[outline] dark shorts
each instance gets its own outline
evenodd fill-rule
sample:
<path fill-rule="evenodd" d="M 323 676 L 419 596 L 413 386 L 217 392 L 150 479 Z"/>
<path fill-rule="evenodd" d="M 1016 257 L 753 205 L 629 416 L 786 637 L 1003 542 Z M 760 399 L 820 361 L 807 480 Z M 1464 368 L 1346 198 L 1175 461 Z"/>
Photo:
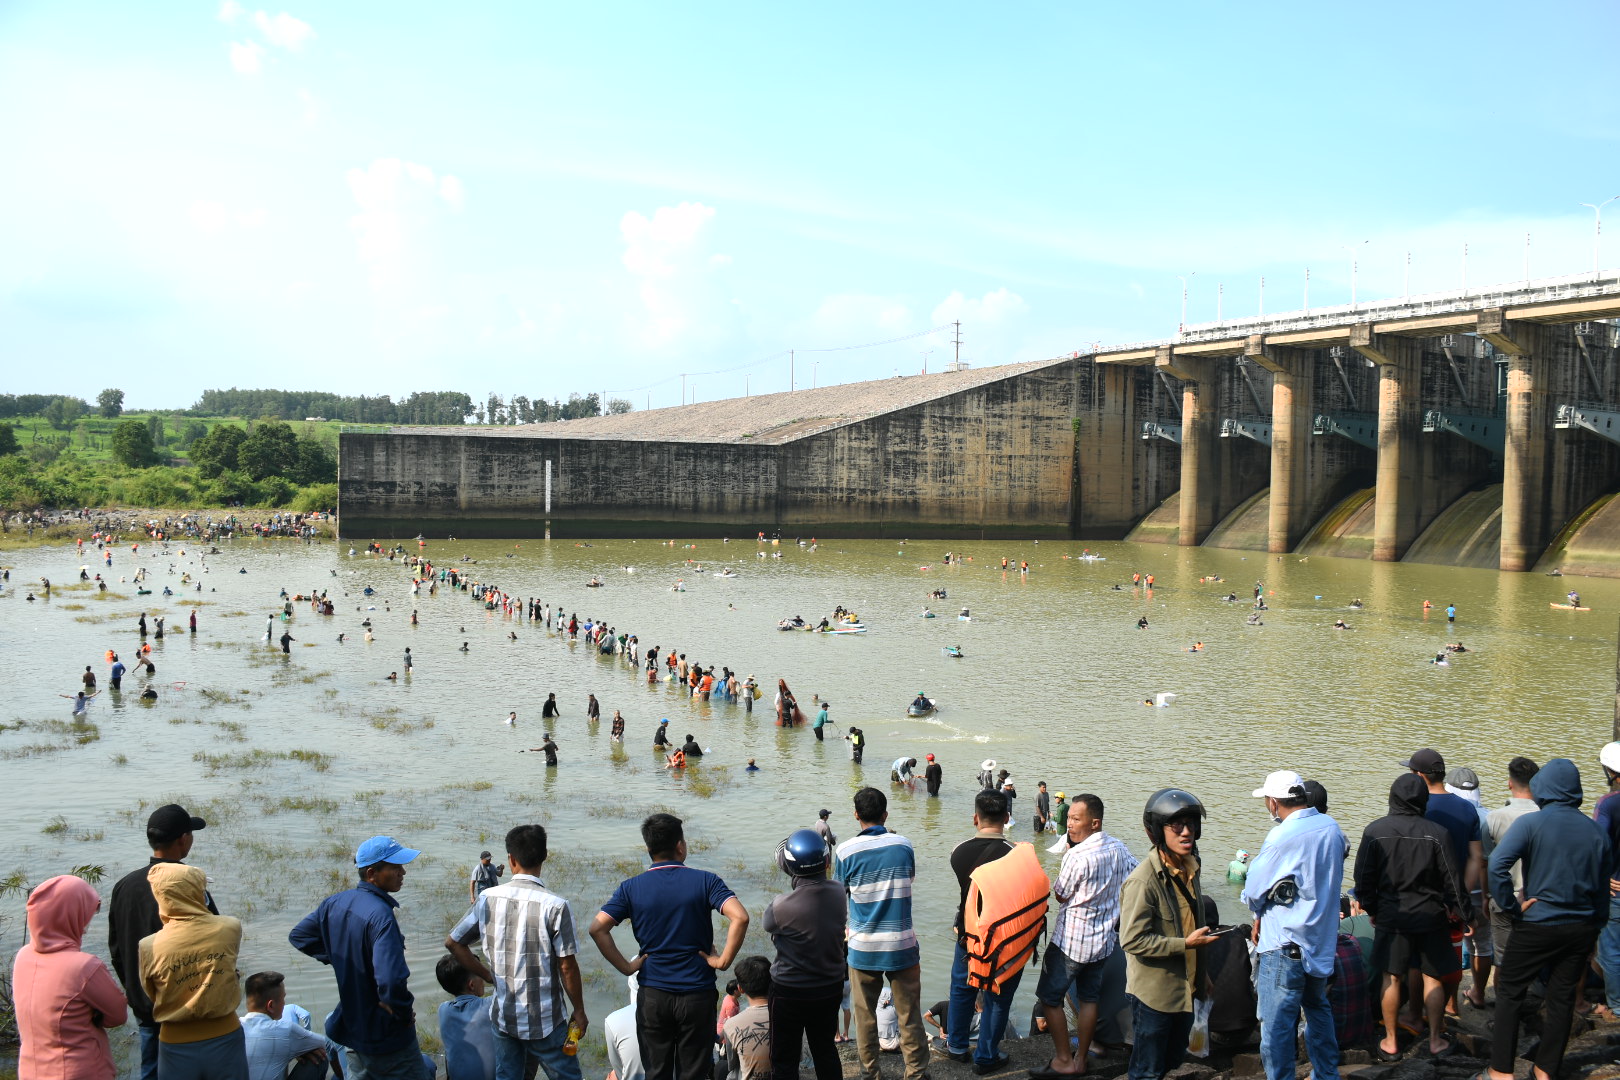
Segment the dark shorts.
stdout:
<path fill-rule="evenodd" d="M 1448 930 L 1442 929 L 1425 932 L 1404 932 L 1375 928 L 1373 947 L 1369 965 L 1372 970 L 1401 975 L 1411 967 L 1419 967 L 1425 975 L 1435 978 L 1443 978 L 1460 971 L 1460 961 Z"/>
<path fill-rule="evenodd" d="M 1108 957 L 1093 962 L 1082 963 L 1074 961 L 1055 945 L 1048 943 L 1043 957 L 1039 979 L 1035 993 L 1038 1002 L 1043 1006 L 1060 1007 L 1072 984 L 1077 1001 L 1095 1003 L 1101 996 L 1104 970 Z"/>

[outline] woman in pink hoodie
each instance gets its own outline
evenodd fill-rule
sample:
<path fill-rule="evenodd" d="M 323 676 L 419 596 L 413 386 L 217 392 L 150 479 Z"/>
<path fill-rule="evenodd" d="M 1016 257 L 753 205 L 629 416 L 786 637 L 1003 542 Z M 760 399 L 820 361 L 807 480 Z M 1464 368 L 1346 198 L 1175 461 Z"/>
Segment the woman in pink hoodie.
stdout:
<path fill-rule="evenodd" d="M 64 875 L 49 879 L 31 891 L 27 903 L 27 921 L 32 940 L 19 951 L 14 964 L 13 992 L 21 1046 L 18 1064 L 18 1080 L 114 1080 L 115 1069 L 105 1029 L 122 1025 L 127 1017 L 126 999 L 117 983 L 100 959 L 81 951 L 82 936 L 101 905 L 95 888 L 78 877 Z"/>

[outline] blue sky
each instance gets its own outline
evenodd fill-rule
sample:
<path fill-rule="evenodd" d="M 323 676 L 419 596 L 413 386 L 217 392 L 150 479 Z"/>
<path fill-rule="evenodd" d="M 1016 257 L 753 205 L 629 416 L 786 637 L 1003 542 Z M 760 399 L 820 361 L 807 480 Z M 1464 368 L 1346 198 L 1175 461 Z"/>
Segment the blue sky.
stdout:
<path fill-rule="evenodd" d="M 1412 292 L 1459 287 L 1466 243 L 1470 285 L 1522 277 L 1527 233 L 1534 277 L 1590 270 L 1594 203 L 1620 193 L 1620 8 L 1612 3 L 1126 4 L 549 4 L 128 2 L 2 0 L 0 13 L 0 349 L 4 391 L 94 393 L 118 385 L 132 407 L 188 406 L 206 386 L 261 386 L 402 395 L 431 388 L 552 398 L 597 390 L 655 407 L 680 403 L 682 371 L 697 399 L 788 389 L 790 348 L 799 386 L 937 369 L 950 358 L 949 332 L 907 337 L 961 318 L 963 359 L 982 367 L 1174 333 L 1187 274 L 1189 322 L 1257 311 L 1263 275 L 1266 311 L 1299 308 L 1308 265 L 1313 306 L 1348 301 L 1354 247 L 1359 300 L 1402 293 L 1409 251 Z M 1604 266 L 1620 266 L 1620 201 L 1610 205 Z M 901 338 L 875 348 L 812 352 Z"/>

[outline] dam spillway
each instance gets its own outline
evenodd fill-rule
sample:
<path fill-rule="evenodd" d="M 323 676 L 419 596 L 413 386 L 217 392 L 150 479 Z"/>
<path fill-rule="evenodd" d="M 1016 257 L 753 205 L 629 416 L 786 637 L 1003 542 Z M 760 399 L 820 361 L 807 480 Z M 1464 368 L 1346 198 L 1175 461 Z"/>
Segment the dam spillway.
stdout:
<path fill-rule="evenodd" d="M 754 536 L 1120 539 L 1524 569 L 1556 565 L 1567 550 L 1577 572 L 1620 575 L 1620 528 L 1600 508 L 1620 485 L 1620 272 L 1185 327 L 1174 338 L 1036 362 L 944 372 L 537 425 L 397 429 L 341 435 L 339 520 L 348 536 Z"/>

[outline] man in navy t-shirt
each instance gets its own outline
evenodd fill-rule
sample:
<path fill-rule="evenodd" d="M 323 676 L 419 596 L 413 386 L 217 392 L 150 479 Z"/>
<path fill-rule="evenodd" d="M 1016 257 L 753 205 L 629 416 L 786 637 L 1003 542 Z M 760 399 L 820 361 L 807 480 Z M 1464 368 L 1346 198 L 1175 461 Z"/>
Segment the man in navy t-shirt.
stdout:
<path fill-rule="evenodd" d="M 712 1071 L 712 1050 L 717 1017 L 715 974 L 730 967 L 743 942 L 750 919 L 745 907 L 717 874 L 685 866 L 687 847 L 680 818 L 659 812 L 646 818 L 640 830 L 653 865 L 641 874 L 622 882 L 592 922 L 589 932 L 605 959 L 624 975 L 636 974 L 640 988 L 636 1003 L 636 1027 L 641 1058 L 648 1080 L 708 1080 Z M 641 955 L 626 960 L 613 937 L 613 929 L 628 918 Z M 718 910 L 729 922 L 724 950 L 715 955 L 711 912 Z"/>

